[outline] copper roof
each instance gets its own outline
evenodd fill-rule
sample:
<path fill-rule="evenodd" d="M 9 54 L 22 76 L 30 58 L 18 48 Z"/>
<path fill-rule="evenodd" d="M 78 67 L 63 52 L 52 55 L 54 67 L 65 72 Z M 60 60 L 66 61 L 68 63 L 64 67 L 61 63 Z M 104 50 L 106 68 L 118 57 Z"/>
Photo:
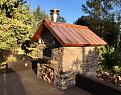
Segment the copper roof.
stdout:
<path fill-rule="evenodd" d="M 87 27 L 85 26 L 76 25 L 72 24 L 63 23 L 59 22 L 55 22 L 47 20 L 44 20 L 42 24 L 38 29 L 32 38 L 32 41 L 36 41 L 37 40 L 41 37 L 41 33 L 43 32 L 43 26 L 46 25 L 44 26 L 50 30 L 50 31 L 59 42 L 64 46 L 96 46 L 105 45 L 107 44 L 104 40 L 99 37 Z"/>

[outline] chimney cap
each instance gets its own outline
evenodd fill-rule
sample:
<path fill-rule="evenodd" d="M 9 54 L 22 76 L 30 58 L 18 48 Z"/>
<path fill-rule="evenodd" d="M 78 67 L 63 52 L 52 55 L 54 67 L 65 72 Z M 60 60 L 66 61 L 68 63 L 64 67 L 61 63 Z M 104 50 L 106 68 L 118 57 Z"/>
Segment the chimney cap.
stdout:
<path fill-rule="evenodd" d="M 59 12 L 59 10 L 57 9 L 51 9 L 50 12 Z"/>

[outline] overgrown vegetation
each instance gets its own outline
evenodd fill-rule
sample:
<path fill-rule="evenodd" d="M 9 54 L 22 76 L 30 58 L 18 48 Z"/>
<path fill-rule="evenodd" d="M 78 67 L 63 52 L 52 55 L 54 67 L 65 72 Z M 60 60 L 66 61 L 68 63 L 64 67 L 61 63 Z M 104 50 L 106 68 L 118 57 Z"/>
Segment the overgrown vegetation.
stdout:
<path fill-rule="evenodd" d="M 121 51 L 117 50 L 115 50 L 115 48 L 106 47 L 102 47 L 100 51 L 100 55 L 99 64 L 101 66 L 100 70 L 101 69 L 107 72 L 107 71 L 113 73 L 115 73 L 121 75 Z"/>

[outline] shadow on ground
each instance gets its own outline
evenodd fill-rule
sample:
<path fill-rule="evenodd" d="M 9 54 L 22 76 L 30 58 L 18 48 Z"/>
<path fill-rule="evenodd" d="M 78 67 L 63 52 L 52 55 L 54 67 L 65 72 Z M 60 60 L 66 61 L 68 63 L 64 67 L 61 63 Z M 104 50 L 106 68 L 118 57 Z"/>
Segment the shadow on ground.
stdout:
<path fill-rule="evenodd" d="M 35 71 L 31 70 L 36 68 L 36 61 L 35 64 L 31 64 L 34 62 L 30 63 L 32 62 L 27 63 L 29 62 L 21 62 L 23 63 L 19 62 L 21 63 L 10 63 L 8 64 L 8 68 L 7 73 L 5 72 L 0 74 L 0 95 L 93 95 L 91 94 L 86 91 L 79 88 L 75 86 L 68 89 L 61 91 L 63 90 L 58 90 L 57 88 L 52 85 L 49 84 L 41 79 L 37 77 Z M 27 67 L 26 68 L 25 64 L 28 63 Z"/>
<path fill-rule="evenodd" d="M 21 77 L 18 75 L 20 74 L 18 74 L 14 71 L 11 69 L 10 68 L 10 72 L 13 72 L 8 74 L 9 73 L 6 73 L 0 74 L 0 95 L 26 95 L 24 87 L 21 81 Z"/>

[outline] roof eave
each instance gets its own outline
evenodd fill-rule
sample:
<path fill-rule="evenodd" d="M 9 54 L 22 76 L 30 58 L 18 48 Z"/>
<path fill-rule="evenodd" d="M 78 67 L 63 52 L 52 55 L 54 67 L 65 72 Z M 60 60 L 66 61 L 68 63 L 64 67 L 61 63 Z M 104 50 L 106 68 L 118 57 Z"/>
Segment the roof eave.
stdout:
<path fill-rule="evenodd" d="M 64 44 L 65 47 L 79 47 L 90 46 L 90 47 L 95 46 L 93 47 L 100 46 L 104 46 L 108 44 L 106 43 L 104 44 Z"/>

